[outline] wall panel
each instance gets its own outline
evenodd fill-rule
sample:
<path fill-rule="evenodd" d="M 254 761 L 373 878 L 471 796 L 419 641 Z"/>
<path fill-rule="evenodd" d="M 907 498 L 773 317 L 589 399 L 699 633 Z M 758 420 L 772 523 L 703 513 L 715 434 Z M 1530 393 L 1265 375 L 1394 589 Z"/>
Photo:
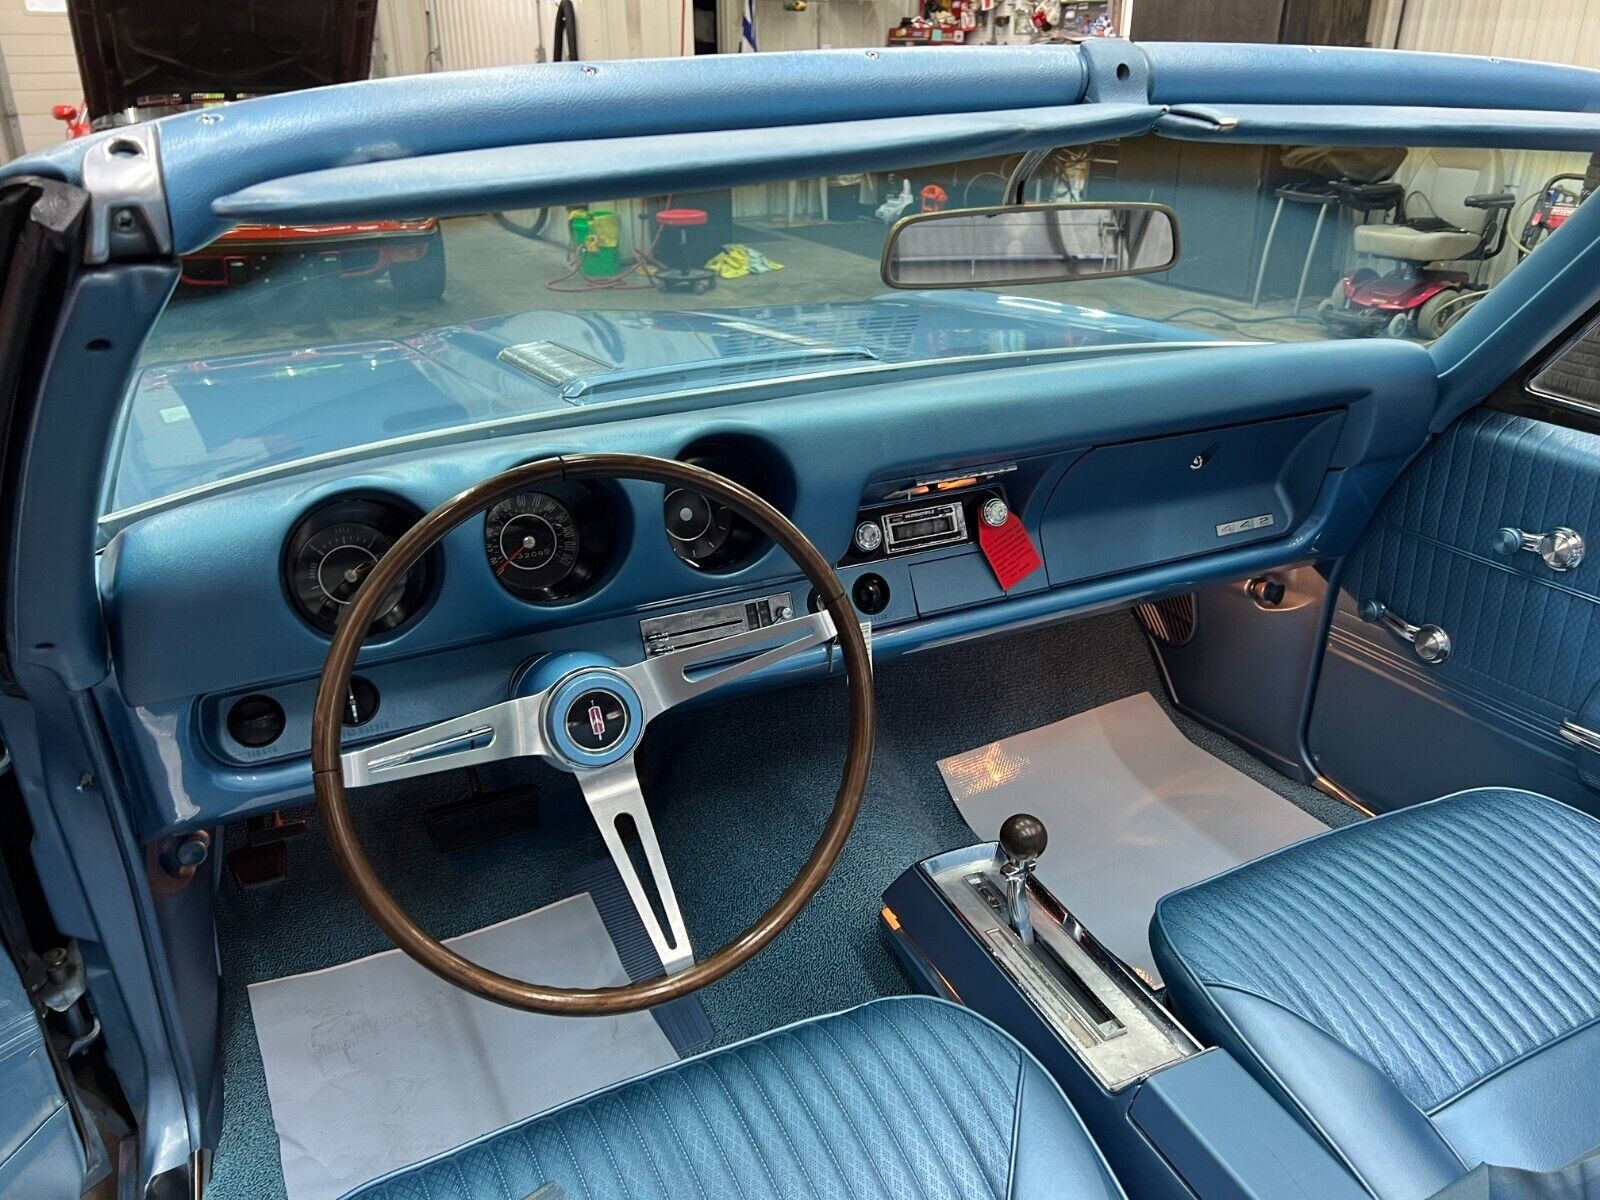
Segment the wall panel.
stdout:
<path fill-rule="evenodd" d="M 80 104 L 83 96 L 69 27 L 65 13 L 44 13 L 28 11 L 24 0 L 0 0 L 0 54 L 8 79 L 9 100 L 15 105 L 16 123 L 25 150 L 36 150 L 60 141 L 65 136 L 64 126 L 50 115 L 52 106 L 59 103 Z"/>
<path fill-rule="evenodd" d="M 1373 46 L 1534 59 L 1600 68 L 1600 0 L 1539 0 L 1517 3 L 1506 0 L 1375 0 L 1369 23 L 1369 40 Z"/>

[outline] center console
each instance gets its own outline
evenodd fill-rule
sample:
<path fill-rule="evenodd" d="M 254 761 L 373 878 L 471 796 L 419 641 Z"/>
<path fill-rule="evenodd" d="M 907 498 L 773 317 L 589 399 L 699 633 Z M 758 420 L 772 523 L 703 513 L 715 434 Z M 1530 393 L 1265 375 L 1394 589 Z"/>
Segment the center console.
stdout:
<path fill-rule="evenodd" d="M 881 915 L 889 942 L 919 989 L 970 1007 L 1010 1032 L 1055 1076 L 1131 1196 L 1170 1200 L 1250 1200 L 1313 1195 L 1331 1200 L 1356 1200 L 1368 1194 L 1316 1138 L 1224 1050 L 1203 1047 L 1164 1006 L 1158 993 L 1105 948 L 1032 873 L 1048 841 L 1042 822 L 1019 813 L 1003 823 L 998 842 L 982 843 L 929 858 L 906 872 L 886 891 Z"/>

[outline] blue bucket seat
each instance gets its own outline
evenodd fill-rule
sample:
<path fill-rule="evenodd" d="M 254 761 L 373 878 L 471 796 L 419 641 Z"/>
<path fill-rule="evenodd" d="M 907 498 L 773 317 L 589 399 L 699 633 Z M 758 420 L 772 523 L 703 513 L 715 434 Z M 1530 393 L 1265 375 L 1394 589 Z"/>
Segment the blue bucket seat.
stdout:
<path fill-rule="evenodd" d="M 1600 1146 L 1600 859 L 1600 822 L 1554 800 L 1516 790 L 1481 788 L 1323 834 L 1171 895 L 1160 901 L 1151 928 L 1152 947 L 1175 1008 L 1191 1026 L 1241 1059 L 1381 1200 L 1422 1200 L 1479 1164 L 1554 1171 Z"/>
<path fill-rule="evenodd" d="M 818 1018 L 685 1061 L 598 1092 L 356 1189 L 345 1200 L 521 1200 L 534 1196 L 644 1200 L 738 1197 L 748 1200 L 815 1195 L 867 1200 L 1121 1200 L 1123 1193 L 1056 1083 L 1018 1042 L 970 1010 L 926 997 L 884 999 L 844 1013 Z"/>

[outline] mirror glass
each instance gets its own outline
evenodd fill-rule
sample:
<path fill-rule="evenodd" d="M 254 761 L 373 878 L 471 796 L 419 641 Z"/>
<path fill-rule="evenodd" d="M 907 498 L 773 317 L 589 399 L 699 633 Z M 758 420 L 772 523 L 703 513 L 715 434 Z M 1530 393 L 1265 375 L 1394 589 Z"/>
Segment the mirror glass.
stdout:
<path fill-rule="evenodd" d="M 1166 271 L 1178 260 L 1177 215 L 1163 205 L 1075 203 L 957 210 L 920 215 L 903 221 L 891 232 L 883 257 L 882 278 L 891 288 L 914 289 L 1047 282 Z"/>

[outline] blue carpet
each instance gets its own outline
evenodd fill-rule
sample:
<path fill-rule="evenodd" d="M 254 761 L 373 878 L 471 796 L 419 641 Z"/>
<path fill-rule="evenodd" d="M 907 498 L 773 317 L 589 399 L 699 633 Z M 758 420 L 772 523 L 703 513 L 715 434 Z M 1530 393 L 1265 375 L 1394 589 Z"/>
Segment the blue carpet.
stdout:
<path fill-rule="evenodd" d="M 936 759 L 1146 690 L 1165 696 L 1146 642 L 1131 617 L 1122 613 L 916 656 L 884 669 L 877 682 L 880 734 L 871 782 L 856 829 L 834 873 L 811 904 L 776 942 L 743 969 L 700 994 L 718 1044 L 908 988 L 876 928 L 881 891 L 917 859 L 972 841 L 937 772 Z M 841 773 L 845 725 L 843 684 L 832 680 L 672 715 L 651 729 L 641 756 L 647 791 L 694 943 L 703 954 L 740 932 L 789 882 L 819 833 Z M 249 893 L 224 884 L 218 922 L 224 974 L 226 1117 L 208 1196 L 214 1200 L 280 1200 L 284 1196 L 276 1142 L 245 988 L 248 983 L 330 966 L 389 948 L 348 891 L 313 818 L 308 835 L 292 846 L 289 881 Z M 453 937 L 563 898 L 604 850 L 569 778 L 538 763 L 485 774 L 485 786 L 520 782 L 541 790 L 540 827 L 448 856 L 433 851 L 422 828 L 422 812 L 465 794 L 456 773 L 362 794 L 357 819 L 375 866 L 401 902 L 436 936 Z M 1278 774 L 1225 739 L 1179 716 L 1179 727 L 1197 743 L 1330 824 L 1348 823 L 1352 810 Z"/>

